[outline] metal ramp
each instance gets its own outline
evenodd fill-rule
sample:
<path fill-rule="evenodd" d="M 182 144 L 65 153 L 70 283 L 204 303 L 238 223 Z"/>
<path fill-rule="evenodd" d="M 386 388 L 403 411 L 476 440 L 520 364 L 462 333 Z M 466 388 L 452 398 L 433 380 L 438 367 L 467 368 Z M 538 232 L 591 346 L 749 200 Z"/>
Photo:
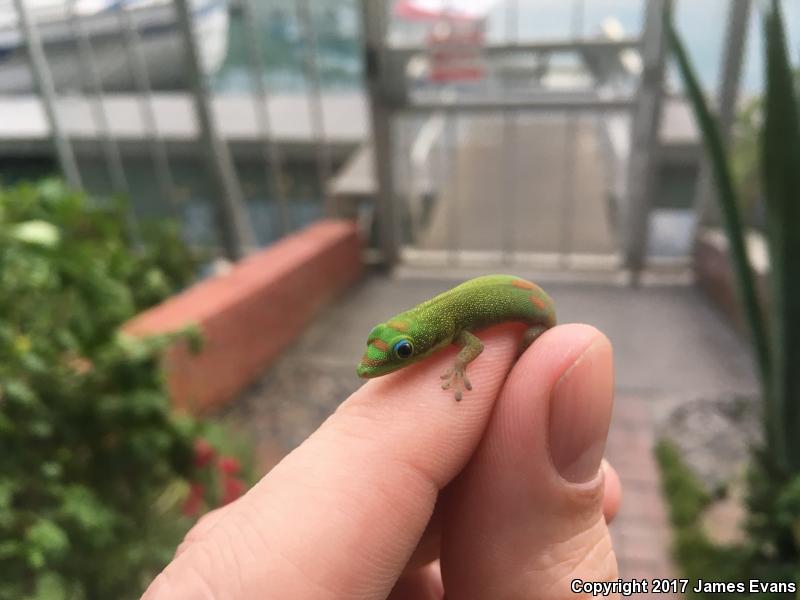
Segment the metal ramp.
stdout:
<path fill-rule="evenodd" d="M 461 260 L 478 259 L 517 262 L 538 257 L 540 262 L 557 256 L 594 258 L 609 263 L 617 252 L 608 195 L 608 182 L 596 123 L 594 117 L 521 115 L 510 117 L 480 115 L 453 123 L 457 140 L 450 176 L 443 183 L 428 220 L 415 245 L 403 254 L 407 260 L 425 253 L 432 257 L 436 251 Z"/>

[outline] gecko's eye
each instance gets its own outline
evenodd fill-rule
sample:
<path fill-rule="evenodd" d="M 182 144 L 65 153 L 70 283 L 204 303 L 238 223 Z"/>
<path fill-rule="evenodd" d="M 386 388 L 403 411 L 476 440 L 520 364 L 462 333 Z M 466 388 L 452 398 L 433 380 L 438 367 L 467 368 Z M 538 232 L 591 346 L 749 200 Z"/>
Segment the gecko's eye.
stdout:
<path fill-rule="evenodd" d="M 393 350 L 396 356 L 401 359 L 408 359 L 412 355 L 413 351 L 413 346 L 410 341 L 406 340 L 401 340 L 394 344 Z"/>

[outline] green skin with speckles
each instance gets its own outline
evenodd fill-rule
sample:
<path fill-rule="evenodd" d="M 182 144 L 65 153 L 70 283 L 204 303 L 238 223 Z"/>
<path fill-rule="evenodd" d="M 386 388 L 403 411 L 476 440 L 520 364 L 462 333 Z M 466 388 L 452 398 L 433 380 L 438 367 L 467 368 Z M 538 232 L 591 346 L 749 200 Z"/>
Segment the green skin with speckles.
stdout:
<path fill-rule="evenodd" d="M 372 378 L 390 373 L 414 363 L 451 344 L 455 344 L 461 348 L 452 367 L 442 375 L 442 388 L 454 390 L 456 400 L 461 400 L 463 391 L 473 389 L 465 372 L 467 365 L 481 353 L 484 347 L 474 332 L 487 326 L 507 322 L 523 322 L 529 326 L 523 338 L 522 351 L 545 331 L 556 324 L 556 319 L 553 301 L 538 285 L 515 276 L 507 275 L 487 275 L 467 281 L 374 327 L 368 337 L 366 351 L 356 371 L 361 378 Z"/>

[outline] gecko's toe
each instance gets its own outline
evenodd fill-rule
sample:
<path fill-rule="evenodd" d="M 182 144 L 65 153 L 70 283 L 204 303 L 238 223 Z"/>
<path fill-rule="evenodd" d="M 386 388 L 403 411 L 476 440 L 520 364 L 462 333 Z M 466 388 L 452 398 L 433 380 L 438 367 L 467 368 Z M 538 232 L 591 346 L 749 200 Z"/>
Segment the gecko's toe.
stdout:
<path fill-rule="evenodd" d="M 464 369 L 458 366 L 454 366 L 447 369 L 441 376 L 442 381 L 441 388 L 444 390 L 453 389 L 456 402 L 462 399 L 464 390 L 472 390 L 472 385 L 467 377 Z"/>

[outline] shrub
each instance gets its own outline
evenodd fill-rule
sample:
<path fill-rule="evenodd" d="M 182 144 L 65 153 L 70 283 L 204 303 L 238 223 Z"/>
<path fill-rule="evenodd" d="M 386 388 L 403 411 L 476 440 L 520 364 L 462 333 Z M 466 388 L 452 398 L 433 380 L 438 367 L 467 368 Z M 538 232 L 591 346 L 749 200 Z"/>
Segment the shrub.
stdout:
<path fill-rule="evenodd" d="M 176 516 L 187 486 L 186 479 L 194 477 L 193 446 L 204 424 L 171 411 L 159 369 L 160 352 L 175 336 L 141 340 L 122 335 L 119 326 L 142 309 L 157 303 L 191 281 L 197 267 L 173 225 L 155 225 L 143 230 L 138 244 L 129 240 L 124 223 L 125 209 L 120 205 L 92 206 L 83 195 L 70 191 L 55 180 L 0 189 L 0 574 L 0 599 L 23 598 L 105 599 L 135 597 L 170 556 L 190 521 Z"/>
<path fill-rule="evenodd" d="M 760 159 L 758 188 L 763 195 L 766 217 L 764 232 L 769 245 L 771 295 L 767 306 L 759 306 L 749 262 L 745 252 L 741 210 L 732 170 L 717 124 L 702 93 L 690 60 L 677 33 L 671 23 L 668 3 L 664 6 L 670 44 L 700 128 L 713 173 L 741 299 L 749 327 L 764 400 L 764 443 L 754 450 L 750 470 L 747 504 L 749 511 L 747 520 L 748 544 L 743 548 L 745 569 L 764 579 L 800 582 L 800 437 L 796 434 L 800 424 L 800 379 L 797 375 L 800 362 L 800 167 L 800 103 L 788 53 L 780 4 L 777 0 L 763 3 L 763 41 L 765 52 L 766 87 L 761 109 L 763 123 L 755 134 L 757 141 L 755 151 Z"/>

